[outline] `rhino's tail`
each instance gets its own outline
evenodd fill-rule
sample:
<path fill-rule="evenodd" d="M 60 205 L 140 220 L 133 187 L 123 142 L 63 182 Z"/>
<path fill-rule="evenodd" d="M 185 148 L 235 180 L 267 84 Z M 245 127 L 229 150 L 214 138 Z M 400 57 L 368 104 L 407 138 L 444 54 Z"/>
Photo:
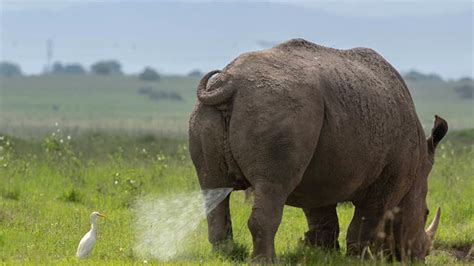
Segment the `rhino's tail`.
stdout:
<path fill-rule="evenodd" d="M 235 90 L 233 86 L 221 86 L 217 88 L 207 91 L 207 84 L 209 80 L 213 75 L 222 72 L 219 70 L 215 70 L 206 74 L 201 80 L 198 86 L 197 93 L 198 98 L 203 104 L 208 105 L 215 105 L 223 103 L 230 99 L 234 93 Z"/>

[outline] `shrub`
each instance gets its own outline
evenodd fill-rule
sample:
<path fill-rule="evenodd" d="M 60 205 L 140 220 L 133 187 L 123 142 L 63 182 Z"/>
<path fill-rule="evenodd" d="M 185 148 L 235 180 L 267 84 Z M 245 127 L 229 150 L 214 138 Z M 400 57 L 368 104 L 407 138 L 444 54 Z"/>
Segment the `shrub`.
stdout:
<path fill-rule="evenodd" d="M 17 76 L 21 76 L 22 74 L 22 72 L 20 66 L 14 63 L 8 62 L 0 62 L 0 76 L 7 77 Z"/>
<path fill-rule="evenodd" d="M 51 74 L 69 74 L 82 75 L 86 73 L 85 69 L 79 64 L 78 63 L 66 64 L 63 65 L 61 62 L 55 62 L 52 67 L 51 72 Z"/>
<path fill-rule="evenodd" d="M 160 80 L 160 76 L 157 72 L 157 71 L 150 67 L 146 67 L 139 75 L 139 79 L 146 81 L 158 81 Z"/>
<path fill-rule="evenodd" d="M 121 65 L 118 61 L 114 60 L 104 60 L 94 63 L 91 67 L 91 72 L 98 75 L 122 75 Z"/>

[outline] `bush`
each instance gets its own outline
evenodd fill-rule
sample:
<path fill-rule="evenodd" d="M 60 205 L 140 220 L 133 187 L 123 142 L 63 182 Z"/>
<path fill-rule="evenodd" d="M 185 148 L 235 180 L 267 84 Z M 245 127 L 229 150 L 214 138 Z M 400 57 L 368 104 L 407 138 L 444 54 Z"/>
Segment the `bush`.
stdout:
<path fill-rule="evenodd" d="M 63 65 L 63 64 L 59 62 L 55 62 L 57 63 L 54 63 L 51 70 L 51 74 L 69 74 L 82 75 L 86 73 L 85 69 L 79 64 L 78 63 L 66 64 Z"/>
<path fill-rule="evenodd" d="M 121 65 L 118 61 L 114 60 L 103 60 L 97 62 L 91 66 L 91 72 L 98 75 L 122 75 Z"/>
<path fill-rule="evenodd" d="M 143 95 L 148 95 L 149 99 L 153 100 L 154 101 L 166 100 L 177 101 L 183 101 L 182 97 L 179 93 L 175 92 L 159 91 L 154 91 L 152 87 L 146 86 L 138 89 L 137 93 Z"/>
<path fill-rule="evenodd" d="M 0 76 L 7 77 L 17 76 L 21 76 L 22 74 L 22 72 L 20 66 L 14 63 L 8 62 L 0 62 Z"/>
<path fill-rule="evenodd" d="M 145 67 L 145 69 L 138 75 L 139 79 L 146 81 L 158 81 L 160 80 L 160 76 L 157 72 L 157 71 L 150 67 Z"/>
<path fill-rule="evenodd" d="M 55 74 L 62 74 L 63 70 L 63 66 L 62 63 L 58 62 L 55 62 L 51 68 L 50 73 Z"/>

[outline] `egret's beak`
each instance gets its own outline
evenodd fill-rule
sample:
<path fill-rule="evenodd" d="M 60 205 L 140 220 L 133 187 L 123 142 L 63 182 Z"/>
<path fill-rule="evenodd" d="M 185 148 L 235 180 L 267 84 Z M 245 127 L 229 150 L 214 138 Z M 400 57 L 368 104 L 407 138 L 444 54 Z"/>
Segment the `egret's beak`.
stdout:
<path fill-rule="evenodd" d="M 103 214 L 99 213 L 98 216 L 105 218 L 107 218 L 107 216 Z"/>

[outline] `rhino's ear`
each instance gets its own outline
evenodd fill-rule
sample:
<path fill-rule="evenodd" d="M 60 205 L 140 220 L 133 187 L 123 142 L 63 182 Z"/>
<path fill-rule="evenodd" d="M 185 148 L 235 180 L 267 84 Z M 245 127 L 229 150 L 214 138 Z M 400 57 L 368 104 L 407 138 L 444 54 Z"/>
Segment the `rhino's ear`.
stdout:
<path fill-rule="evenodd" d="M 448 130 L 448 123 L 442 118 L 436 115 L 435 116 L 435 120 L 431 135 L 427 141 L 429 151 L 433 153 L 438 144 L 446 134 Z"/>

